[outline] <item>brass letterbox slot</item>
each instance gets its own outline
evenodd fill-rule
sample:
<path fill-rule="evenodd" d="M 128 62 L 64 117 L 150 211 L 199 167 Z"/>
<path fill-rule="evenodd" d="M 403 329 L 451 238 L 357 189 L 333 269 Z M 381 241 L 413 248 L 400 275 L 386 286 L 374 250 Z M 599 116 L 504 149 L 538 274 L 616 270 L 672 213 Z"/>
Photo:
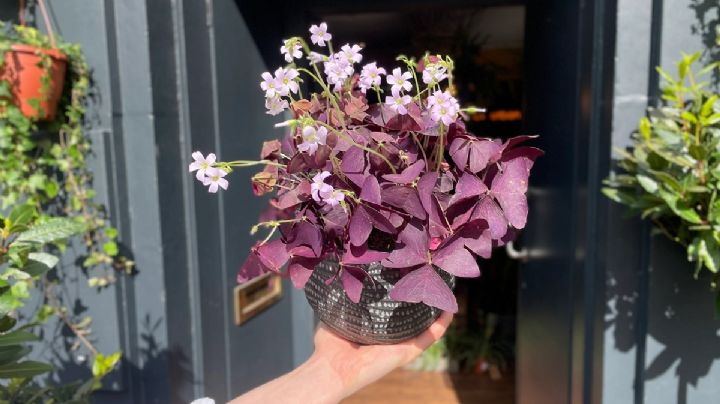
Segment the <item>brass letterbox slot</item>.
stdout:
<path fill-rule="evenodd" d="M 267 273 L 241 285 L 237 285 L 234 290 L 235 324 L 240 325 L 261 312 L 279 300 L 282 295 L 282 284 L 281 279 L 278 275 L 271 273 Z"/>

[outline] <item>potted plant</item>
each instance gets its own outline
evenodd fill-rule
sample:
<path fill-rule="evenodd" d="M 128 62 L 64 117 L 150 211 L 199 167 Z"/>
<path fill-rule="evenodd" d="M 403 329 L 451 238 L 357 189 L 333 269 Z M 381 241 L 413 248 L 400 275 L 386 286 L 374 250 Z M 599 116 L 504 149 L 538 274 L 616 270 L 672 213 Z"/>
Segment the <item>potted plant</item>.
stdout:
<path fill-rule="evenodd" d="M 4 97 L 9 97 L 13 103 L 26 117 L 41 120 L 52 121 L 56 114 L 58 103 L 63 91 L 68 59 L 66 53 L 58 47 L 54 35 L 43 0 L 38 0 L 38 4 L 45 21 L 49 36 L 39 35 L 32 35 L 38 31 L 32 30 L 26 30 L 24 22 L 24 4 L 22 0 L 20 9 L 21 25 L 5 32 L 0 50 L 2 63 L 0 67 L 0 80 L 10 83 L 9 94 L 3 94 Z"/>
<path fill-rule="evenodd" d="M 676 79 L 662 69 L 657 69 L 664 80 L 662 95 L 663 102 L 659 107 L 650 109 L 648 115 L 640 120 L 638 132 L 631 134 L 632 145 L 626 150 L 616 150 L 621 157 L 617 164 L 622 172 L 610 174 L 603 191 L 611 200 L 627 205 L 631 211 L 652 222 L 657 231 L 685 248 L 688 260 L 695 263 L 695 277 L 704 267 L 712 273 L 711 287 L 717 290 L 720 271 L 720 178 L 720 94 L 709 89 L 702 79 L 718 69 L 720 62 L 715 62 L 699 68 L 694 68 L 702 53 L 696 53 L 691 55 L 684 55 L 678 65 Z M 720 295 L 718 295 L 718 310 L 720 313 Z"/>
<path fill-rule="evenodd" d="M 289 109 L 293 117 L 275 126 L 289 128 L 288 137 L 263 143 L 260 161 L 217 161 L 215 154 L 194 153 L 189 169 L 212 192 L 229 187 L 225 176 L 235 168 L 262 164 L 265 168 L 251 179 L 255 195 L 277 192 L 261 221 L 250 230 L 253 234 L 262 229 L 269 233 L 253 247 L 237 278 L 241 283 L 267 272 L 286 273 L 297 288 L 305 288 L 307 299 L 322 321 L 341 336 L 358 343 L 390 344 L 415 336 L 429 326 L 442 310 L 456 312 L 458 307 L 452 289 L 455 277 L 475 277 L 481 275 L 475 256 L 489 258 L 493 247 L 503 244 L 526 225 L 528 179 L 533 162 L 542 152 L 536 148 L 520 145 L 533 136 L 516 137 L 505 142 L 475 136 L 467 132 L 461 116 L 477 108 L 462 108 L 453 96 L 453 62 L 448 56 L 425 55 L 420 63 L 403 55 L 397 58 L 404 65 L 388 71 L 372 62 L 355 71 L 363 57 L 360 46 L 347 44 L 335 52 L 325 23 L 311 26 L 311 43 L 328 50 L 327 55 L 313 51 L 301 36 L 285 40 L 281 49 L 289 65 L 262 74 L 261 89 L 265 92 L 267 112 L 273 116 Z M 319 90 L 304 97 L 299 84 L 307 80 Z"/>

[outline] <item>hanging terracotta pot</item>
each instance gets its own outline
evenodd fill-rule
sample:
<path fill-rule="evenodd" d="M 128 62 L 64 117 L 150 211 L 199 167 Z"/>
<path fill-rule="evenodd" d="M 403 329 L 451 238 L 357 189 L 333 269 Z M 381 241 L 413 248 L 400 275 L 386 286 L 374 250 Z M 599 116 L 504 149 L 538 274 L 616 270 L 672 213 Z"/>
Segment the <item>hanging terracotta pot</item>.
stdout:
<path fill-rule="evenodd" d="M 23 44 L 14 44 L 5 54 L 3 67 L 0 73 L 0 79 L 9 83 L 12 96 L 12 101 L 26 117 L 41 120 L 53 120 L 55 116 L 59 99 L 62 93 L 67 66 L 67 56 L 56 49 L 45 49 Z M 47 56 L 49 60 L 48 67 L 42 65 L 43 55 Z M 43 77 L 48 77 L 48 88 L 43 88 Z"/>

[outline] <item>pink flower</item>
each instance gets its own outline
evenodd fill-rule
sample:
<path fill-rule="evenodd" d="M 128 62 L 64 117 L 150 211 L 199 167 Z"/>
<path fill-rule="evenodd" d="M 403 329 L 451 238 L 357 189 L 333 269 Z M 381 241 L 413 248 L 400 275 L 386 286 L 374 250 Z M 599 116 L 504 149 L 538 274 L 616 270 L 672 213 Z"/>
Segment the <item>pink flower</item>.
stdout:
<path fill-rule="evenodd" d="M 360 88 L 363 93 L 374 86 L 379 86 L 381 83 L 381 75 L 386 75 L 386 70 L 381 67 L 377 67 L 376 62 L 372 62 L 364 66 L 361 72 L 359 83 Z"/>
<path fill-rule="evenodd" d="M 278 94 L 272 97 L 266 98 L 265 106 L 268 111 L 266 113 L 274 116 L 282 112 L 290 106 L 287 100 L 282 99 Z"/>
<path fill-rule="evenodd" d="M 311 51 L 307 58 L 308 58 L 311 64 L 317 64 L 324 61 L 328 59 L 328 57 L 322 54 L 312 51 Z"/>
<path fill-rule="evenodd" d="M 344 200 L 345 196 L 342 191 L 334 189 L 334 187 L 328 184 L 324 183 L 325 179 L 332 175 L 327 171 L 323 171 L 313 176 L 313 182 L 311 185 L 311 194 L 313 199 L 317 202 L 323 202 L 333 206 L 335 206 Z"/>
<path fill-rule="evenodd" d="M 335 206 L 345 199 L 345 195 L 343 192 L 339 191 L 328 185 L 332 189 L 329 191 L 320 191 L 320 195 L 323 199 L 323 201 L 331 206 Z"/>
<path fill-rule="evenodd" d="M 451 95 L 449 91 L 445 90 L 447 91 L 442 92 L 440 91 L 436 91 L 431 95 L 427 98 L 428 108 L 432 108 L 436 106 L 441 106 L 456 105 L 459 109 L 459 104 L 455 98 Z"/>
<path fill-rule="evenodd" d="M 327 136 L 327 130 L 324 126 L 316 129 L 314 126 L 305 126 L 302 131 L 303 142 L 296 147 L 302 152 L 306 152 L 310 155 L 313 155 L 317 150 L 320 145 L 325 145 Z"/>
<path fill-rule="evenodd" d="M 345 57 L 349 64 L 359 63 L 362 59 L 362 55 L 359 52 L 363 49 L 359 45 L 355 44 L 351 46 L 348 44 L 346 44 L 341 47 L 341 54 Z"/>
<path fill-rule="evenodd" d="M 438 64 L 429 64 L 423 69 L 422 79 L 424 83 L 430 85 L 438 83 L 448 77 L 446 68 Z"/>
<path fill-rule="evenodd" d="M 324 70 L 327 77 L 328 83 L 333 85 L 335 90 L 338 91 L 346 79 L 350 77 L 354 72 L 354 69 L 351 63 L 339 53 L 335 53 L 329 57 L 328 61 L 324 63 Z"/>
<path fill-rule="evenodd" d="M 261 76 L 263 80 L 260 84 L 261 89 L 265 92 L 265 97 L 273 97 L 279 94 L 278 89 L 278 81 L 273 75 L 268 72 L 264 72 Z"/>
<path fill-rule="evenodd" d="M 334 188 L 330 185 L 324 183 L 324 180 L 332 174 L 327 171 L 323 171 L 313 176 L 313 182 L 311 185 L 311 193 L 312 197 L 317 203 L 322 201 L 320 193 L 326 195 L 332 192 Z"/>
<path fill-rule="evenodd" d="M 216 155 L 213 153 L 209 153 L 205 158 L 200 151 L 197 151 L 191 154 L 194 160 L 189 166 L 189 172 L 197 171 L 196 177 L 199 181 L 203 181 L 205 177 L 207 172 L 212 166 L 216 160 Z"/>
<path fill-rule="evenodd" d="M 297 81 L 299 74 L 297 70 L 292 68 L 287 69 L 280 67 L 275 72 L 277 91 L 281 96 L 286 96 L 290 93 L 297 93 L 299 88 Z"/>
<path fill-rule="evenodd" d="M 386 103 L 392 110 L 401 115 L 407 114 L 408 112 L 406 105 L 412 102 L 412 98 L 407 95 L 401 95 L 396 92 L 393 92 L 393 95 L 386 97 Z"/>
<path fill-rule="evenodd" d="M 400 68 L 395 68 L 390 76 L 389 74 L 386 79 L 388 83 L 392 86 L 391 90 L 393 94 L 398 93 L 402 90 L 409 91 L 412 89 L 412 85 L 409 80 L 413 77 L 410 72 L 402 72 Z"/>
<path fill-rule="evenodd" d="M 220 187 L 226 191 L 228 186 L 228 181 L 224 177 L 228 174 L 224 170 L 213 167 L 206 170 L 206 177 L 202 181 L 204 186 L 209 186 L 209 193 L 216 193 Z"/>
<path fill-rule="evenodd" d="M 311 34 L 311 39 L 312 43 L 322 47 L 324 47 L 326 41 L 330 41 L 332 39 L 332 35 L 327 32 L 327 23 L 323 22 L 319 25 L 312 25 L 309 30 Z"/>
<path fill-rule="evenodd" d="M 292 63 L 294 58 L 298 59 L 302 57 L 302 53 L 300 49 L 303 47 L 295 41 L 291 41 L 285 40 L 284 45 L 280 48 L 282 55 L 284 53 L 285 59 L 288 63 Z"/>
<path fill-rule="evenodd" d="M 433 121 L 438 122 L 442 121 L 446 126 L 449 125 L 455 121 L 460 108 L 458 101 L 450 95 L 449 90 L 444 92 L 436 91 L 432 95 L 428 97 L 428 107 L 430 110 L 430 116 Z"/>

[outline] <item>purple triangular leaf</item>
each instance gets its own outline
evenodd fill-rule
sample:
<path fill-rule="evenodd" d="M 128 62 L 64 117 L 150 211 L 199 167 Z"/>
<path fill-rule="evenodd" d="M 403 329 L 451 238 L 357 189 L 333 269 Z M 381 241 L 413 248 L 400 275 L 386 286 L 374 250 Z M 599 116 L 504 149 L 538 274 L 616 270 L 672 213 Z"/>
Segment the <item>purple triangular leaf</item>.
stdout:
<path fill-rule="evenodd" d="M 475 259 L 469 251 L 465 249 L 462 239 L 456 239 L 446 245 L 442 246 L 432 254 L 432 263 L 445 271 L 459 277 L 476 277 L 480 275 L 480 271 Z"/>
<path fill-rule="evenodd" d="M 346 294 L 351 301 L 356 304 L 360 302 L 363 286 L 363 282 L 354 276 L 347 268 L 343 268 L 341 275 L 341 282 Z"/>
<path fill-rule="evenodd" d="M 367 245 L 357 246 L 353 246 L 349 244 L 346 244 L 344 253 L 341 260 L 342 264 L 360 265 L 369 264 L 376 262 L 380 262 L 391 254 L 388 252 L 383 252 L 369 249 Z"/>
<path fill-rule="evenodd" d="M 381 193 L 383 202 L 406 212 L 416 218 L 424 221 L 427 217 L 426 212 L 418 196 L 416 189 L 406 186 L 398 185 L 394 185 L 383 189 Z"/>
<path fill-rule="evenodd" d="M 374 176 L 368 176 L 363 183 L 360 195 L 360 199 L 364 202 L 368 202 L 380 205 L 381 201 L 381 189 L 377 180 Z"/>
<path fill-rule="evenodd" d="M 507 232 L 508 224 L 503 212 L 496 202 L 490 197 L 485 197 L 477 204 L 470 220 L 483 219 L 488 223 L 490 234 L 493 239 L 499 239 Z"/>
<path fill-rule="evenodd" d="M 311 259 L 300 257 L 293 257 L 288 264 L 288 274 L 294 286 L 299 289 L 304 287 L 312 274 L 315 267 L 320 261 L 317 259 Z"/>
<path fill-rule="evenodd" d="M 287 250 L 287 246 L 279 239 L 275 239 L 254 247 L 258 257 L 267 268 L 275 272 L 280 272 L 281 268 L 286 264 L 290 256 Z"/>
<path fill-rule="evenodd" d="M 484 182 L 474 174 L 465 171 L 460 178 L 455 188 L 455 193 L 452 198 L 451 203 L 452 204 L 465 199 L 479 196 L 487 193 L 488 189 Z"/>
<path fill-rule="evenodd" d="M 399 243 L 386 259 L 382 260 L 383 265 L 389 268 L 406 268 L 423 264 L 428 263 L 428 233 L 422 228 L 420 224 L 413 221 L 408 223 L 398 236 Z"/>
<path fill-rule="evenodd" d="M 251 252 L 239 270 L 236 279 L 238 283 L 243 283 L 248 281 L 269 271 L 262 263 L 254 251 Z"/>
<path fill-rule="evenodd" d="M 458 308 L 456 299 L 449 287 L 431 266 L 426 265 L 409 273 L 399 280 L 389 292 L 389 297 L 396 301 L 415 303 L 424 303 L 430 306 L 452 313 L 457 312 Z"/>
<path fill-rule="evenodd" d="M 366 177 L 365 170 L 366 166 L 365 157 L 365 152 L 361 149 L 355 146 L 353 146 L 343 153 L 341 167 L 343 174 L 355 184 L 361 188 Z"/>
<path fill-rule="evenodd" d="M 408 184 L 414 182 L 418 177 L 425 169 L 426 164 L 424 160 L 419 160 L 407 167 L 399 174 L 387 174 L 382 176 L 382 178 L 388 181 L 398 184 Z"/>
<path fill-rule="evenodd" d="M 372 230 L 372 224 L 371 219 L 365 210 L 362 206 L 357 206 L 350 220 L 348 230 L 350 241 L 353 245 L 359 246 L 364 244 L 367 240 Z"/>
<path fill-rule="evenodd" d="M 527 219 L 528 209 L 526 193 L 528 188 L 528 179 L 532 163 L 528 158 L 521 157 L 513 160 L 501 163 L 502 172 L 498 173 L 493 180 L 491 188 L 493 195 L 499 203 L 507 219 L 512 226 L 518 229 L 524 228 Z"/>
<path fill-rule="evenodd" d="M 314 252 L 316 257 L 320 257 L 322 253 L 322 233 L 317 227 L 310 223 L 306 222 L 300 222 L 295 225 L 290 233 L 290 234 L 287 244 L 289 250 L 302 245 L 310 247 Z"/>
<path fill-rule="evenodd" d="M 488 163 L 498 158 L 499 154 L 502 150 L 502 145 L 491 140 L 485 139 L 474 140 L 469 146 L 470 147 L 469 164 L 470 172 L 477 173 L 487 167 Z"/>

